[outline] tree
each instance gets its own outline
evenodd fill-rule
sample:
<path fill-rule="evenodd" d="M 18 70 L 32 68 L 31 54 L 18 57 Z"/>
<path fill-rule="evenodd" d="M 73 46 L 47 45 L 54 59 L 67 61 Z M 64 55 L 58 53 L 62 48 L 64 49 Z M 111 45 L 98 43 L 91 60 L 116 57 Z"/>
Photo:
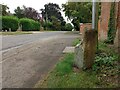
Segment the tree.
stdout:
<path fill-rule="evenodd" d="M 5 16 L 6 16 L 10 14 L 9 7 L 6 5 L 0 4 L 1 9 L 2 7 L 2 12 L 0 12 L 0 15 Z M 2 14 L 1 15 L 1 13 L 2 13 Z"/>
<path fill-rule="evenodd" d="M 24 14 L 23 9 L 21 9 L 18 5 L 17 9 L 14 10 L 15 14 L 13 14 L 19 18 L 21 18 L 25 17 Z"/>
<path fill-rule="evenodd" d="M 82 23 L 90 23 L 92 19 L 92 3 L 88 2 L 83 2 L 85 3 L 81 2 L 69 2 L 65 4 L 62 4 L 63 10 L 65 13 L 65 17 L 66 15 L 71 22 L 72 23 L 73 23 L 75 29 L 78 30 L 79 30 L 79 25 L 80 21 Z"/>
<path fill-rule="evenodd" d="M 40 19 L 40 15 L 37 11 L 36 9 L 35 11 L 35 9 L 31 7 L 27 7 L 23 6 L 24 10 L 24 13 L 25 17 L 36 20 L 39 20 Z"/>
<path fill-rule="evenodd" d="M 60 31 L 61 29 L 61 24 L 60 20 L 55 17 L 56 16 L 51 16 L 51 20 L 53 25 L 53 29 L 56 30 Z"/>
<path fill-rule="evenodd" d="M 66 23 L 65 28 L 66 31 L 72 31 L 73 27 L 71 24 L 72 23 Z"/>
<path fill-rule="evenodd" d="M 13 14 L 19 18 L 27 18 L 35 20 L 39 20 L 40 18 L 40 14 L 36 11 L 38 10 L 33 9 L 35 8 L 23 6 L 22 8 L 18 7 L 16 7 L 18 8 L 14 10 L 15 14 Z"/>
<path fill-rule="evenodd" d="M 64 29 L 63 26 L 64 28 L 66 21 L 65 23 L 63 16 L 62 18 L 61 10 L 58 4 L 48 3 L 50 4 L 45 4 L 44 7 L 45 8 L 40 10 L 43 18 L 45 21 L 53 22 L 54 19 L 56 23 L 57 22 L 59 21 L 59 22 L 62 27 L 59 28 Z"/>
<path fill-rule="evenodd" d="M 62 7 L 63 7 L 63 11 L 64 11 L 66 16 L 68 16 L 68 19 L 72 20 L 73 19 L 76 17 L 77 18 L 78 18 L 81 23 L 86 23 L 91 22 L 92 18 L 92 3 L 90 2 L 68 2 L 67 4 L 63 4 Z"/>

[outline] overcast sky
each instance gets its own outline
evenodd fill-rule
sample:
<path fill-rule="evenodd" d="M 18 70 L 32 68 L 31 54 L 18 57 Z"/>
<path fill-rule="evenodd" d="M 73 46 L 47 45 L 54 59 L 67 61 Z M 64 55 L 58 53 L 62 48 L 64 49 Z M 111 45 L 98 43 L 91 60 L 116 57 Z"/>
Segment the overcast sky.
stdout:
<path fill-rule="evenodd" d="M 32 7 L 38 11 L 38 13 L 40 9 L 45 7 L 43 6 L 48 3 L 55 3 L 59 4 L 60 8 L 61 6 L 61 5 L 67 2 L 69 0 L 0 0 L 0 3 L 3 4 L 7 5 L 10 9 L 9 9 L 11 13 L 14 13 L 14 9 L 18 8 L 16 7 L 18 6 L 22 7 L 24 5 L 27 7 Z M 65 15 L 64 17 L 64 13 L 62 13 L 62 14 L 66 21 Z"/>

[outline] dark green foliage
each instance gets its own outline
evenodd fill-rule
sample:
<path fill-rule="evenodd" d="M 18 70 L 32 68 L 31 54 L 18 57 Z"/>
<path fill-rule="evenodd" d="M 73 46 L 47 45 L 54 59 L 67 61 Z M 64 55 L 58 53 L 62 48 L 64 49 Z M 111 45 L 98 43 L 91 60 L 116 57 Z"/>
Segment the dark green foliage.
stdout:
<path fill-rule="evenodd" d="M 118 60 L 118 56 L 112 49 L 107 46 L 108 45 L 102 42 L 100 42 L 99 45 L 99 49 L 97 55 L 96 53 L 95 61 L 93 66 L 93 70 L 99 72 L 99 70 L 102 69 L 100 68 L 104 66 L 107 67 L 113 67 L 114 65 L 114 61 Z"/>
<path fill-rule="evenodd" d="M 19 18 L 27 18 L 31 19 L 36 20 L 36 21 L 40 19 L 40 15 L 37 11 L 36 9 L 35 11 L 35 9 L 31 7 L 27 7 L 23 5 L 23 7 L 21 9 L 19 6 L 13 11 L 15 12 L 14 15 Z"/>
<path fill-rule="evenodd" d="M 90 2 L 69 2 L 65 4 L 62 4 L 63 10 L 65 12 L 65 16 L 69 17 L 68 18 L 74 26 L 75 29 L 78 30 L 79 30 L 79 23 L 91 23 L 92 21 L 92 3 Z M 100 14 L 100 9 L 101 5 L 99 2 L 99 8 L 98 6 L 99 10 L 99 16 Z"/>
<path fill-rule="evenodd" d="M 103 65 L 108 66 L 113 66 L 115 64 L 113 62 L 118 59 L 117 58 L 115 55 L 111 56 L 110 56 L 105 53 L 102 53 L 97 56 L 96 57 L 95 64 L 93 66 L 93 70 L 97 71 L 100 70 L 100 69 Z"/>
<path fill-rule="evenodd" d="M 70 23 L 67 23 L 65 26 L 65 30 L 68 31 L 72 31 L 73 27 Z"/>
<path fill-rule="evenodd" d="M 111 5 L 110 16 L 109 23 L 108 27 L 109 27 L 108 33 L 108 37 L 107 42 L 110 43 L 114 43 L 114 40 L 116 32 L 115 19 L 115 3 L 114 1 Z"/>
<path fill-rule="evenodd" d="M 52 30 L 53 28 L 53 24 L 52 23 L 48 21 L 49 22 L 43 22 L 42 25 L 46 31 L 46 28 L 48 30 Z"/>
<path fill-rule="evenodd" d="M 65 24 L 66 23 L 61 13 L 61 9 L 58 4 L 50 3 L 44 5 L 44 9 L 41 9 L 42 14 L 41 12 L 43 19 L 44 17 L 45 23 L 49 24 L 47 23 L 50 22 L 53 24 L 50 26 L 50 29 L 55 30 L 64 30 Z M 45 28 L 46 30 L 46 27 L 42 26 Z M 49 26 L 47 27 L 49 30 Z M 46 26 L 48 25 L 43 24 Z"/>
<path fill-rule="evenodd" d="M 6 5 L 0 4 L 0 8 L 1 12 L 0 10 L 0 15 L 5 16 L 9 15 L 10 14 L 9 7 Z"/>
<path fill-rule="evenodd" d="M 7 31 L 10 27 L 12 31 L 16 31 L 18 29 L 18 25 L 19 21 L 18 18 L 11 16 L 4 16 L 2 17 L 0 17 L 1 18 L 2 18 L 2 29 L 5 30 L 6 29 Z"/>
<path fill-rule="evenodd" d="M 52 21 L 52 16 L 57 17 L 55 18 L 59 19 L 62 23 L 64 20 L 60 11 L 61 9 L 58 4 L 50 3 L 44 5 L 44 9 L 41 9 L 42 13 L 41 13 L 43 18 L 46 20 L 46 19 L 50 21 Z"/>
<path fill-rule="evenodd" d="M 60 31 L 61 29 L 61 22 L 58 20 L 60 19 L 58 19 L 54 16 L 51 17 L 53 26 L 53 30 L 57 30 Z"/>
<path fill-rule="evenodd" d="M 23 12 L 23 8 L 22 10 L 18 5 L 17 9 L 14 10 L 15 14 L 14 15 L 19 18 L 21 18 L 25 17 Z"/>
<path fill-rule="evenodd" d="M 66 16 L 68 16 L 69 19 L 73 19 L 76 18 L 82 23 L 86 23 L 91 22 L 92 18 L 92 3 L 90 2 L 67 2 L 69 3 L 65 4 L 62 5 L 64 10 L 62 11 L 64 11 Z"/>
<path fill-rule="evenodd" d="M 21 20 L 20 18 L 20 25 L 22 25 L 22 30 L 25 31 L 33 31 L 34 30 L 39 31 L 40 29 L 40 23 L 31 19 L 26 18 L 22 18 Z"/>

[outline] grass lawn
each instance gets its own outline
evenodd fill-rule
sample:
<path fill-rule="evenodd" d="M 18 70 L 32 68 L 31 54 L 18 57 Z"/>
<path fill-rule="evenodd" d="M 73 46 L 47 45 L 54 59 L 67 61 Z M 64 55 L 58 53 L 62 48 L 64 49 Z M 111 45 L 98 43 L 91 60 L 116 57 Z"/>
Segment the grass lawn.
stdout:
<path fill-rule="evenodd" d="M 64 56 L 55 67 L 48 75 L 44 80 L 40 82 L 35 85 L 35 88 L 99 88 L 97 87 L 104 88 L 109 88 L 118 87 L 118 75 L 119 71 L 118 70 L 118 66 L 119 66 L 117 62 L 117 55 L 118 54 L 114 53 L 113 49 L 108 47 L 108 45 L 101 42 L 99 44 L 99 48 L 98 53 L 96 53 L 95 63 L 94 64 L 92 68 L 93 69 L 87 70 L 79 70 L 73 66 L 74 60 L 74 55 L 73 53 L 65 54 Z M 73 43 L 74 46 L 78 41 L 78 39 L 76 39 Z"/>
<path fill-rule="evenodd" d="M 28 34 L 32 34 L 32 32 L 0 32 L 0 35 L 15 35 Z"/>

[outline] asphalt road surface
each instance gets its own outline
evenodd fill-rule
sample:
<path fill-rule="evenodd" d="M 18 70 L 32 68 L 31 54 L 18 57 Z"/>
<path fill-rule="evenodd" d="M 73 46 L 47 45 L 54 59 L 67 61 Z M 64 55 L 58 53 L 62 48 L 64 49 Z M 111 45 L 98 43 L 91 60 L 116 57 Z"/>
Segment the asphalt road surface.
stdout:
<path fill-rule="evenodd" d="M 2 54 L 2 60 L 0 63 L 2 63 L 2 84 L 3 88 L 33 88 L 35 84 L 45 76 L 47 75 L 47 74 L 54 66 L 59 60 L 59 59 L 63 54 L 62 52 L 66 46 L 71 46 L 74 39 L 80 36 L 78 35 L 80 34 L 67 34 L 64 32 L 46 32 L 42 33 L 27 35 L 23 35 L 11 36 L 7 36 L 3 37 L 3 46 L 2 50 L 4 51 Z"/>
<path fill-rule="evenodd" d="M 34 34 L 19 35 L 15 35 L 3 36 L 2 39 L 2 50 L 6 50 L 9 49 L 23 45 L 33 42 L 39 40 L 44 40 L 44 39 L 52 37 L 53 38 L 55 36 L 57 36 L 61 34 L 65 33 L 65 31 L 63 32 L 59 31 L 53 32 L 49 31 L 51 32 L 42 32 Z"/>

